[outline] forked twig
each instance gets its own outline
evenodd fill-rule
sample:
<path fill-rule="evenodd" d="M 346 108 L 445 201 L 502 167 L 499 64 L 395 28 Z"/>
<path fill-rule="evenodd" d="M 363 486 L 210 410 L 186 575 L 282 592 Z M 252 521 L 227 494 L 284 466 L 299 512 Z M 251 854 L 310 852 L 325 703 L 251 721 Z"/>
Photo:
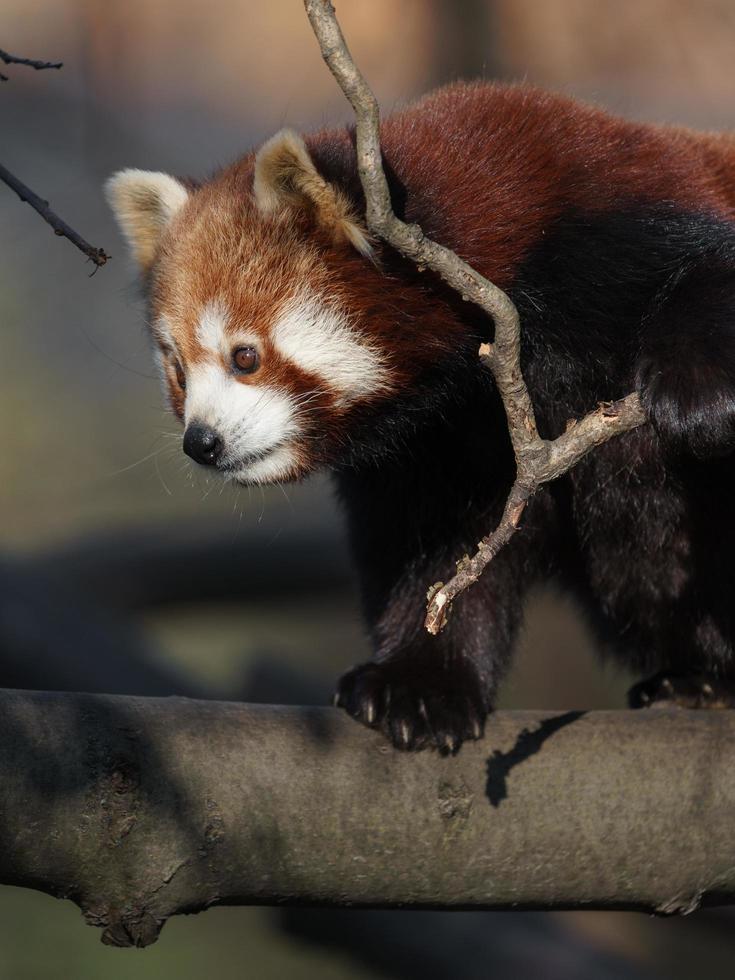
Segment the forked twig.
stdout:
<path fill-rule="evenodd" d="M 645 416 L 636 392 L 616 402 L 604 404 L 571 426 L 554 441 L 539 437 L 532 402 L 520 368 L 520 323 L 517 309 L 505 292 L 479 274 L 452 251 L 427 238 L 419 226 L 401 221 L 393 212 L 387 183 L 382 165 L 379 132 L 380 117 L 377 101 L 351 57 L 330 0 L 304 0 L 306 12 L 326 63 L 355 112 L 357 165 L 366 200 L 366 219 L 369 230 L 418 265 L 431 269 L 467 300 L 472 301 L 492 317 L 495 327 L 494 343 L 481 345 L 480 358 L 493 374 L 504 405 L 516 463 L 516 476 L 497 528 L 480 541 L 475 556 L 462 558 L 457 564 L 457 573 L 446 583 L 437 583 L 429 589 L 425 627 L 435 635 L 445 626 L 452 601 L 478 579 L 484 569 L 516 532 L 527 502 L 541 486 L 568 471 L 591 450 L 613 437 L 643 424 Z"/>

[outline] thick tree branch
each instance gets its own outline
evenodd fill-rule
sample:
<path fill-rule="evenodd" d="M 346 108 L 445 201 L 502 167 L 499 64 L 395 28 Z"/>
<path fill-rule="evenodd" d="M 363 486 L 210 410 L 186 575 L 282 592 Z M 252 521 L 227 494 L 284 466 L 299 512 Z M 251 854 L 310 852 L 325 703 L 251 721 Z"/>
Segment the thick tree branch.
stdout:
<path fill-rule="evenodd" d="M 57 236 L 65 237 L 89 258 L 98 268 L 105 264 L 110 257 L 103 249 L 92 246 L 77 232 L 51 210 L 49 203 L 38 196 L 9 171 L 0 164 L 0 179 L 12 189 L 22 201 L 29 204 L 51 227 Z"/>
<path fill-rule="evenodd" d="M 495 322 L 494 344 L 482 346 L 481 357 L 493 374 L 505 408 L 518 471 L 498 528 L 481 541 L 473 558 L 466 556 L 458 564 L 457 574 L 447 583 L 438 583 L 429 590 L 426 628 L 437 634 L 445 624 L 452 601 L 479 577 L 486 565 L 510 539 L 516 531 L 527 502 L 540 486 L 572 468 L 589 451 L 609 439 L 646 421 L 636 393 L 610 405 L 601 405 L 555 440 L 544 440 L 538 434 L 533 405 L 520 368 L 520 324 L 517 310 L 508 295 L 469 266 L 452 251 L 427 238 L 417 225 L 403 223 L 393 212 L 381 158 L 378 105 L 374 95 L 352 59 L 329 0 L 304 0 L 305 8 L 325 60 L 355 112 L 358 169 L 366 200 L 366 220 L 370 230 L 419 266 L 431 269 L 459 294 L 485 311 Z"/>
<path fill-rule="evenodd" d="M 0 691 L 1 883 L 31 887 L 75 901 L 109 944 L 152 943 L 168 917 L 218 904 L 312 904 L 370 906 L 493 908 L 629 908 L 669 913 L 690 911 L 702 904 L 735 903 L 735 849 L 730 823 L 735 807 L 735 712 L 665 711 L 581 713 L 502 712 L 494 715 L 485 741 L 466 744 L 457 757 L 397 752 L 380 737 L 334 709 L 287 708 L 203 701 Z"/>

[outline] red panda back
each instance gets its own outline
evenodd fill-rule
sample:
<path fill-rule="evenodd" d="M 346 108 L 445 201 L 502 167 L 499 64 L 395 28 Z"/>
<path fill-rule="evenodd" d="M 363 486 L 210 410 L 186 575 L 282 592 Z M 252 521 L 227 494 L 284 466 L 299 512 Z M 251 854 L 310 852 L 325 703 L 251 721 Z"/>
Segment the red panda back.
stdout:
<path fill-rule="evenodd" d="M 406 219 L 420 221 L 425 232 L 456 251 L 501 285 L 507 285 L 513 272 L 553 219 L 569 209 L 587 212 L 605 211 L 632 203 L 673 202 L 688 211 L 712 213 L 732 221 L 735 217 L 735 141 L 731 137 L 697 132 L 683 128 L 631 122 L 597 108 L 524 85 L 458 83 L 439 90 L 385 119 L 380 132 L 384 155 L 392 171 L 408 190 Z M 314 137 L 314 145 L 345 140 L 347 134 L 331 132 Z"/>

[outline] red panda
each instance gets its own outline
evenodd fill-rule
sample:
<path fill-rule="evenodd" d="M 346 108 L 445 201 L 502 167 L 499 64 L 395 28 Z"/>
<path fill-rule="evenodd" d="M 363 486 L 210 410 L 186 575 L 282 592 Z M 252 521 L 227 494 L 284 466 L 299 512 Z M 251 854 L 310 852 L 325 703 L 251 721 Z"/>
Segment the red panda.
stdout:
<path fill-rule="evenodd" d="M 451 576 L 455 562 L 497 522 L 514 470 L 503 410 L 491 378 L 477 359 L 478 344 L 492 339 L 493 325 L 478 309 L 367 233 L 352 129 L 326 130 L 304 138 L 287 130 L 202 183 L 128 169 L 109 179 L 107 194 L 142 274 L 157 356 L 173 409 L 185 426 L 183 449 L 196 462 L 242 484 L 301 479 L 321 467 L 332 471 L 347 516 L 375 658 L 341 678 L 336 699 L 353 717 L 384 732 L 398 748 L 456 751 L 465 739 L 480 738 L 508 663 L 528 589 L 553 578 L 581 600 L 605 645 L 636 672 L 659 672 L 633 689 L 633 703 L 648 704 L 672 696 L 691 704 L 727 703 L 733 682 L 735 623 L 732 583 L 735 416 L 735 138 L 632 122 L 531 87 L 474 83 L 449 85 L 383 121 L 380 136 L 394 209 L 510 293 L 522 316 L 522 361 L 543 436 L 551 437 L 598 403 L 639 390 L 649 422 L 604 446 L 535 497 L 521 530 L 456 607 L 445 631 L 433 638 L 422 627 L 427 586 Z"/>

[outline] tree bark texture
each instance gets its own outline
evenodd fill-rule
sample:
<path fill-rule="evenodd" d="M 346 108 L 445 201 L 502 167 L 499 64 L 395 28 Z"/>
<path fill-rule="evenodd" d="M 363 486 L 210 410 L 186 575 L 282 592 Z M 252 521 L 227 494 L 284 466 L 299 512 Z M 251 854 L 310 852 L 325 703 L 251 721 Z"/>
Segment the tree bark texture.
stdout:
<path fill-rule="evenodd" d="M 457 757 L 401 753 L 336 709 L 279 707 L 205 701 L 9 691 L 0 692 L 1 883 L 35 888 L 76 902 L 108 944 L 143 945 L 153 942 L 168 917 L 218 904 L 299 904 L 388 907 L 638 909 L 670 914 L 735 901 L 735 713 L 727 711 L 499 712 L 491 718 L 484 741 L 466 744 Z"/>

